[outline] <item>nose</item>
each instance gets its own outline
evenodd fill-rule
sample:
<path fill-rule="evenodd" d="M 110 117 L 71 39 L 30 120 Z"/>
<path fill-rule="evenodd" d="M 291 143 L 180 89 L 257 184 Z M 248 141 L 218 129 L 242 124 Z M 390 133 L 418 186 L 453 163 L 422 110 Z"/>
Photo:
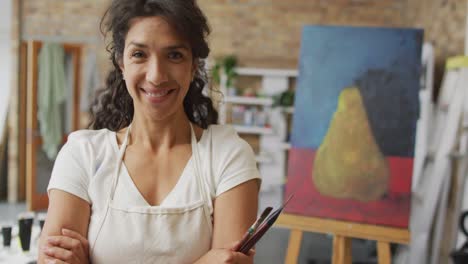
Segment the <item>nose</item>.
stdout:
<path fill-rule="evenodd" d="M 163 60 L 156 57 L 153 57 L 149 60 L 146 75 L 146 81 L 147 81 L 153 85 L 157 86 L 163 83 L 168 81 L 168 72 L 166 66 L 166 65 Z"/>

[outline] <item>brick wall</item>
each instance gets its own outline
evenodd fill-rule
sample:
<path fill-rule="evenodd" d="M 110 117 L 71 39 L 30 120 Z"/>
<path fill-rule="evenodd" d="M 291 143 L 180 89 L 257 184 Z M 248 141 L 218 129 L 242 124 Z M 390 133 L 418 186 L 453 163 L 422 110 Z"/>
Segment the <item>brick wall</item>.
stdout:
<path fill-rule="evenodd" d="M 377 1 L 365 0 L 290 0 L 286 1 L 264 0 L 237 1 L 201 0 L 200 4 L 210 19 L 213 30 L 211 41 L 214 55 L 235 54 L 239 57 L 241 65 L 269 67 L 296 67 L 300 46 L 301 29 L 304 24 L 345 25 L 403 27 L 419 27 L 425 29 L 425 39 L 435 44 L 438 65 L 443 64 L 446 58 L 463 52 L 466 10 L 466 2 L 461 0 L 381 0 Z"/>
<path fill-rule="evenodd" d="M 300 46 L 301 28 L 305 24 L 381 26 L 398 27 L 420 27 L 426 29 L 426 40 L 435 43 L 438 66 L 442 65 L 447 57 L 463 53 L 466 9 L 466 1 L 459 0 L 296 0 L 197 0 L 208 17 L 213 30 L 210 40 L 213 56 L 219 56 L 229 54 L 237 55 L 241 65 L 277 68 L 296 68 Z M 23 36 L 60 36 L 66 39 L 76 40 L 94 38 L 100 40 L 98 22 L 109 0 L 90 0 L 70 1 L 48 0 L 23 0 L 22 15 Z M 101 69 L 105 71 L 107 63 L 107 55 L 100 51 Z M 99 50 L 103 50 L 103 45 L 93 46 Z"/>
<path fill-rule="evenodd" d="M 403 26 L 403 20 L 402 16 L 406 1 L 402 0 L 362 1 L 331 0 L 327 1 L 311 0 L 277 1 L 271 0 L 249 1 L 230 1 L 204 0 L 199 2 L 210 19 L 213 30 L 211 42 L 215 56 L 232 53 L 238 56 L 242 65 L 253 65 L 265 67 L 296 68 L 298 59 L 302 26 L 307 24 L 386 26 Z"/>
<path fill-rule="evenodd" d="M 76 0 L 72 1 L 56 0 L 22 0 L 22 14 L 21 19 L 22 25 L 22 36 L 23 40 L 33 39 L 46 40 L 52 39 L 55 40 L 63 40 L 63 42 L 80 43 L 84 45 L 85 53 L 87 49 L 98 50 L 99 62 L 101 71 L 105 72 L 108 66 L 107 55 L 105 51 L 105 46 L 99 30 L 99 24 L 101 17 L 111 0 Z"/>

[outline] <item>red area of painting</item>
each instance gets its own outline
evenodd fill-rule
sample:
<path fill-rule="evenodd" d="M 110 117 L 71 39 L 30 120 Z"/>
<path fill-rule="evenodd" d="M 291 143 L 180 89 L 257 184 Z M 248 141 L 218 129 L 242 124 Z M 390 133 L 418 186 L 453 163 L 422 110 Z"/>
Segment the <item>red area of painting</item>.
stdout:
<path fill-rule="evenodd" d="M 407 228 L 409 220 L 410 208 L 411 176 L 412 176 L 413 158 L 391 157 L 387 157 L 390 173 L 388 193 L 380 200 L 366 203 L 351 199 L 338 199 L 322 195 L 317 191 L 312 181 L 312 168 L 315 155 L 315 151 L 308 149 L 304 149 L 292 148 L 289 153 L 288 176 L 286 187 L 286 197 L 293 193 L 296 194 L 285 209 L 285 212 L 293 214 L 350 221 L 354 222 L 370 224 L 384 225 L 396 227 Z"/>

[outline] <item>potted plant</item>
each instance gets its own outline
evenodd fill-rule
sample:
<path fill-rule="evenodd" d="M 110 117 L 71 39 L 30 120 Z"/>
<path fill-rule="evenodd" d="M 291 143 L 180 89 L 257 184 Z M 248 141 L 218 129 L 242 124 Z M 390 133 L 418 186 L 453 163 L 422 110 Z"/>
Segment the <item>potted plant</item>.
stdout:
<path fill-rule="evenodd" d="M 287 90 L 283 92 L 274 96 L 274 104 L 275 106 L 286 107 L 292 107 L 294 104 L 294 100 L 295 94 L 294 90 Z"/>
<path fill-rule="evenodd" d="M 215 64 L 212 70 L 212 76 L 214 83 L 218 84 L 219 85 L 221 81 L 221 77 L 222 73 L 225 74 L 226 78 L 226 86 L 228 89 L 234 88 L 234 80 L 237 75 L 235 72 L 235 68 L 237 65 L 237 59 L 234 55 L 230 55 L 216 60 Z"/>

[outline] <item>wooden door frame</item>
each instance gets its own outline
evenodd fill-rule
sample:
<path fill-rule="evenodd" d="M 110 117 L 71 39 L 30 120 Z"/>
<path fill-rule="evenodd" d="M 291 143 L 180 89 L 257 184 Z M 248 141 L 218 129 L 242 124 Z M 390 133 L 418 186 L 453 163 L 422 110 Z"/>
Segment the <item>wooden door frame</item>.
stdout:
<path fill-rule="evenodd" d="M 28 41 L 27 46 L 27 73 L 26 112 L 26 131 L 25 135 L 26 147 L 26 193 L 27 209 L 31 211 L 43 210 L 48 208 L 48 198 L 47 193 L 38 193 L 36 190 L 37 179 L 36 168 L 36 152 L 43 142 L 38 129 L 37 110 L 38 70 L 38 58 L 39 52 L 42 46 L 42 42 L 38 41 Z M 66 53 L 72 55 L 74 68 L 73 95 L 72 130 L 79 130 L 79 111 L 81 76 L 81 57 L 82 49 L 81 45 L 71 44 L 62 44 Z M 66 140 L 66 134 L 63 139 Z"/>
<path fill-rule="evenodd" d="M 18 101 L 19 105 L 18 110 L 18 173 L 19 193 L 18 198 L 21 200 L 26 200 L 27 193 L 26 188 L 26 131 L 27 127 L 26 123 L 27 109 L 26 110 L 27 102 L 27 74 L 28 46 L 26 42 L 22 42 L 19 47 L 20 48 L 19 57 L 19 82 Z"/>

